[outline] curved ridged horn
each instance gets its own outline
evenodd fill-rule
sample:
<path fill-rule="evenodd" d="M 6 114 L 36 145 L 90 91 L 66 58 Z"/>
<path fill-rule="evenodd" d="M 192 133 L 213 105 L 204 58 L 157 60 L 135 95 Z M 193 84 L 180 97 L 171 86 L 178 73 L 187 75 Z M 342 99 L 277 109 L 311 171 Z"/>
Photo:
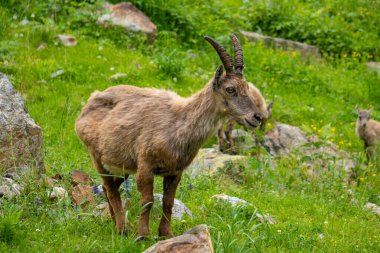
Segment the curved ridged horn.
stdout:
<path fill-rule="evenodd" d="M 203 37 L 212 45 L 218 54 L 220 58 L 227 73 L 232 73 L 233 71 L 233 62 L 231 57 L 223 46 L 210 37 L 208 36 Z"/>
<path fill-rule="evenodd" d="M 231 34 L 231 38 L 234 46 L 234 56 L 235 54 L 234 61 L 234 67 L 237 74 L 242 74 L 242 72 L 244 68 L 243 51 L 239 41 L 235 34 Z"/>

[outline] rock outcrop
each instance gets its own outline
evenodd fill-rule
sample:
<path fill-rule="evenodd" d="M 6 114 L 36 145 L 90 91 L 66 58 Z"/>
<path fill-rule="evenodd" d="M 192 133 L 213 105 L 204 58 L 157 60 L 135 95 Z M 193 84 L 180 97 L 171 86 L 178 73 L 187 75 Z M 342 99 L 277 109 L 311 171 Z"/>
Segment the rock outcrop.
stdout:
<path fill-rule="evenodd" d="M 6 75 L 0 73 L 0 157 L 0 171 L 14 170 L 21 169 L 28 171 L 32 168 L 36 168 L 40 172 L 44 172 L 42 144 L 42 133 L 41 129 L 30 116 L 25 108 L 24 103 L 20 95 L 13 87 Z"/>
<path fill-rule="evenodd" d="M 342 150 L 339 150 L 333 142 L 321 140 L 315 135 L 308 136 L 297 127 L 279 123 L 272 130 L 268 132 L 264 138 L 264 142 L 263 144 L 270 154 L 276 156 L 289 154 L 296 150 L 300 160 L 303 157 L 308 157 L 304 163 L 305 167 L 317 168 L 326 168 L 331 165 L 335 167 L 341 168 L 348 173 L 351 173 L 353 168 L 355 168 L 355 164 L 350 154 Z"/>
<path fill-rule="evenodd" d="M 250 42 L 259 41 L 263 41 L 265 45 L 271 46 L 276 48 L 280 48 L 284 50 L 292 50 L 299 51 L 301 55 L 302 56 L 307 57 L 312 56 L 317 57 L 321 57 L 320 49 L 318 47 L 311 45 L 281 38 L 276 38 L 259 34 L 254 32 L 242 31 L 241 33 L 246 37 L 247 37 Z"/>

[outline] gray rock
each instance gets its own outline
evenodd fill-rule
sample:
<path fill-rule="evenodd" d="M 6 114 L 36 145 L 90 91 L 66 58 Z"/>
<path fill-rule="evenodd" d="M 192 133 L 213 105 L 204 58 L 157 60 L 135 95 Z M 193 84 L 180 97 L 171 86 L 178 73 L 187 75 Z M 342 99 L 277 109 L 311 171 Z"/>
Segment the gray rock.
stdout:
<path fill-rule="evenodd" d="M 207 148 L 205 149 L 200 149 L 197 155 L 190 165 L 186 170 L 186 174 L 187 173 L 193 178 L 199 175 L 206 174 L 214 174 L 220 168 L 225 167 L 228 162 L 238 163 L 240 162 L 244 162 L 247 160 L 247 156 L 232 155 L 224 154 L 213 148 Z"/>
<path fill-rule="evenodd" d="M 256 213 L 256 218 L 258 218 L 261 223 L 267 223 L 273 225 L 273 224 L 277 224 L 277 221 L 272 217 L 268 214 L 264 214 L 264 217 L 262 214 L 258 213 Z"/>
<path fill-rule="evenodd" d="M 42 133 L 41 129 L 30 116 L 25 108 L 24 103 L 20 95 L 13 87 L 6 75 L 0 73 L 0 157 L 0 171 L 16 169 L 29 171 L 30 168 L 36 168 L 40 172 L 44 172 L 42 144 Z"/>
<path fill-rule="evenodd" d="M 77 45 L 77 41 L 75 37 L 71 35 L 57 35 L 56 37 L 60 43 L 67 47 L 73 47 Z"/>
<path fill-rule="evenodd" d="M 19 196 L 21 193 L 22 188 L 21 187 L 20 185 L 11 179 L 9 178 L 4 177 L 0 179 L 0 197 L 3 197 L 8 199 Z"/>
<path fill-rule="evenodd" d="M 50 77 L 52 78 L 52 79 L 64 74 L 66 72 L 62 69 L 60 69 L 56 71 L 51 73 Z"/>
<path fill-rule="evenodd" d="M 302 145 L 307 144 L 308 140 L 305 134 L 297 127 L 292 126 L 284 124 L 277 124 L 275 128 L 268 132 L 264 138 L 264 147 L 269 151 L 271 155 L 289 154 L 291 150 L 292 150 Z"/>
<path fill-rule="evenodd" d="M 380 77 L 380 62 L 367 62 L 367 64 L 366 64 L 369 69 L 372 70 L 376 71 Z"/>
<path fill-rule="evenodd" d="M 284 50 L 293 50 L 298 51 L 302 54 L 300 55 L 306 57 L 313 56 L 319 58 L 321 57 L 320 49 L 318 47 L 311 45 L 294 41 L 280 38 L 276 38 L 259 34 L 254 32 L 242 31 L 241 33 L 246 37 L 247 37 L 250 42 L 261 41 L 263 41 L 266 45 L 271 46 L 276 48 L 280 48 Z"/>
<path fill-rule="evenodd" d="M 186 214 L 191 218 L 193 218 L 193 214 L 192 213 L 187 207 L 184 203 L 177 199 L 174 200 L 174 205 L 172 211 L 172 217 L 173 219 L 182 220 L 183 215 Z M 154 196 L 154 200 L 160 203 L 161 207 L 162 205 L 162 203 L 163 195 L 158 193 L 155 193 Z"/>
<path fill-rule="evenodd" d="M 96 217 L 106 218 L 105 219 L 111 218 L 111 214 L 109 209 L 109 205 L 108 202 L 103 202 L 98 205 L 97 205 L 93 211 L 93 215 Z M 122 204 L 124 211 L 129 203 L 129 198 L 128 200 L 122 199 Z"/>
<path fill-rule="evenodd" d="M 52 191 L 48 193 L 48 196 L 51 201 L 60 200 L 62 200 L 64 198 L 68 198 L 68 194 L 66 190 L 62 187 L 53 187 Z"/>
<path fill-rule="evenodd" d="M 120 26 L 124 28 L 129 31 L 136 32 L 141 32 L 146 33 L 149 39 L 154 40 L 157 32 L 157 28 L 155 24 L 146 16 L 131 3 L 129 2 L 123 2 L 114 5 L 107 3 L 104 6 L 105 12 L 107 12 L 98 18 L 98 22 L 101 26 L 106 27 L 109 25 L 113 25 Z"/>
<path fill-rule="evenodd" d="M 239 204 L 242 205 L 251 205 L 250 203 L 246 201 L 236 197 L 232 197 L 225 194 L 217 194 L 210 197 L 218 200 L 222 200 L 225 201 L 229 203 L 233 206 L 235 206 Z"/>
<path fill-rule="evenodd" d="M 187 231 L 182 235 L 166 240 L 161 241 L 155 244 L 147 249 L 142 253 L 168 253 L 166 252 L 175 253 L 187 253 L 191 252 L 196 253 L 214 253 L 210 234 L 206 225 L 202 224 L 195 227 Z"/>
<path fill-rule="evenodd" d="M 380 207 L 373 203 L 369 202 L 367 204 L 366 202 L 365 208 L 369 209 L 373 211 L 373 213 L 378 214 L 376 215 L 380 216 Z"/>
<path fill-rule="evenodd" d="M 115 80 L 126 77 L 128 75 L 125 73 L 117 73 L 115 74 L 110 76 L 109 79 L 110 80 Z"/>

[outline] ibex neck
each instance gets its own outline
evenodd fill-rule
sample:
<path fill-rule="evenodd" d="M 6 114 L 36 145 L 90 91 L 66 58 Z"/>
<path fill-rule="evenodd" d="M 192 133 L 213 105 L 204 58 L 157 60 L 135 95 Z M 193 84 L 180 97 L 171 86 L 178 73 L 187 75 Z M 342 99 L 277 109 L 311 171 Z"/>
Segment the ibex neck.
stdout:
<path fill-rule="evenodd" d="M 200 148 L 204 141 L 214 133 L 222 117 L 220 104 L 213 90 L 212 84 L 208 83 L 202 90 L 190 97 L 182 107 L 179 114 L 181 118 L 180 123 L 177 129 L 177 133 L 182 141 L 183 145 L 190 149 L 196 149 Z"/>

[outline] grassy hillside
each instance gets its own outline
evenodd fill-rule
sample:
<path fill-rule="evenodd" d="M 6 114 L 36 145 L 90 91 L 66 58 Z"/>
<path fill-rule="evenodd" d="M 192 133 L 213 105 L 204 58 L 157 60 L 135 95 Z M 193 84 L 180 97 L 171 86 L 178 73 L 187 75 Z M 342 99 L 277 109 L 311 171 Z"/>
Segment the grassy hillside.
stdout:
<path fill-rule="evenodd" d="M 325 56 L 323 60 L 303 59 L 295 52 L 285 52 L 264 47 L 260 44 L 251 44 L 241 38 L 245 57 L 245 77 L 258 86 L 268 100 L 274 99 L 273 120 L 295 125 L 326 140 L 331 140 L 339 147 L 354 154 L 355 159 L 362 160 L 362 144 L 354 134 L 355 105 L 375 108 L 374 118 L 380 121 L 380 80 L 377 74 L 366 69 L 365 62 L 369 60 L 379 60 L 379 1 L 252 1 L 160 1 L 132 1 L 153 19 L 159 31 L 156 41 L 150 45 L 143 35 L 129 33 L 117 28 L 102 29 L 96 25 L 96 10 L 100 4 L 96 1 L 0 1 L 0 71 L 9 75 L 13 84 L 23 95 L 30 114 L 43 129 L 45 161 L 48 176 L 60 172 L 66 177 L 72 169 L 86 170 L 100 185 L 101 180 L 92 167 L 87 152 L 76 136 L 73 127 L 76 118 L 91 92 L 121 83 L 174 90 L 181 95 L 188 96 L 201 88 L 213 75 L 219 63 L 216 53 L 201 37 L 206 34 L 214 37 L 230 48 L 229 33 L 241 30 L 261 30 L 265 33 L 320 45 Z M 367 168 L 359 163 L 355 185 L 343 183 L 343 172 L 335 168 L 319 172 L 313 180 L 307 180 L 305 168 L 296 156 L 285 157 L 276 168 L 272 166 L 272 157 L 266 155 L 259 159 L 252 157 L 242 171 L 235 168 L 226 169 L 215 177 L 183 178 L 176 196 L 192 210 L 195 217 L 173 222 L 174 233 L 179 234 L 201 222 L 210 225 L 215 252 L 250 252 L 341 251 L 376 252 L 380 247 L 379 218 L 363 207 L 367 200 L 380 205 L 380 177 L 375 163 Z M 10 201 L 3 200 L 0 209 L 0 252 L 73 252 L 140 252 L 155 242 L 160 208 L 154 208 L 152 216 L 152 238 L 141 243 L 133 242 L 135 235 L 117 236 L 112 221 L 92 217 L 87 213 L 74 210 L 69 203 L 53 204 L 46 198 L 49 189 L 25 178 L 26 190 L 22 197 Z M 223 193 L 245 199 L 255 206 L 247 208 L 222 205 L 209 198 L 215 193 Z M 76 47 L 68 48 L 58 44 L 55 38 L 56 34 L 73 34 L 79 42 Z M 133 183 L 132 205 L 128 217 L 135 226 L 139 212 L 139 195 Z M 268 213 L 278 221 L 275 225 L 261 224 L 254 218 L 256 212 Z M 112 81 L 108 78 L 115 73 L 127 73 L 124 78 Z M 162 182 L 157 178 L 154 192 L 162 192 Z M 58 70 L 63 70 L 63 74 L 52 77 Z M 37 50 L 43 42 L 47 48 Z M 42 204 L 35 204 L 36 199 L 42 200 Z"/>

